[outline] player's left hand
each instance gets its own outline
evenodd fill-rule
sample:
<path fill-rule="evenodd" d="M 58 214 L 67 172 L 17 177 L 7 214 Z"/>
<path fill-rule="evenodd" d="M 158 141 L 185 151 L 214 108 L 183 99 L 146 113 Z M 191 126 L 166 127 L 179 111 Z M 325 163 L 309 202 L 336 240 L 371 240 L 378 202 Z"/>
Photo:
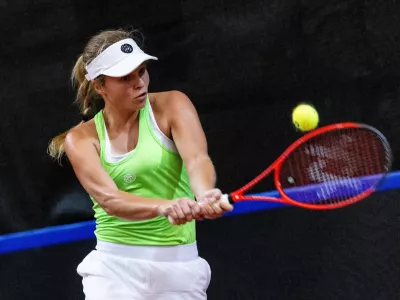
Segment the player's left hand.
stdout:
<path fill-rule="evenodd" d="M 211 219 L 215 219 L 222 216 L 225 213 L 233 210 L 233 206 L 229 203 L 222 200 L 222 193 L 220 189 L 215 188 L 205 191 L 198 201 L 200 204 L 204 218 Z"/>

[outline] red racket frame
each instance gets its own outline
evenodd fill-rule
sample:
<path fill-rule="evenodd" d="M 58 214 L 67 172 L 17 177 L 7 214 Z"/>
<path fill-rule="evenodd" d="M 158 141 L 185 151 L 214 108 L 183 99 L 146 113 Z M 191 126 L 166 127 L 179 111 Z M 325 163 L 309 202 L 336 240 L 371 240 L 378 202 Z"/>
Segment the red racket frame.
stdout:
<path fill-rule="evenodd" d="M 313 130 L 297 140 L 292 144 L 266 169 L 251 181 L 242 187 L 228 194 L 229 201 L 232 203 L 244 201 L 266 201 L 277 202 L 297 206 L 308 209 L 319 210 L 327 210 L 340 208 L 357 202 L 366 198 L 375 192 L 377 185 L 373 186 L 362 193 L 345 201 L 333 204 L 322 204 L 318 205 L 303 203 L 293 200 L 284 192 L 279 180 L 280 168 L 287 157 L 298 147 L 307 141 L 318 135 L 331 131 L 338 130 L 345 128 L 365 128 L 375 132 L 386 146 L 390 154 L 390 164 L 386 173 L 381 177 L 381 182 L 390 169 L 392 160 L 390 147 L 384 136 L 376 129 L 368 125 L 349 122 L 344 122 L 330 125 Z M 282 198 L 259 196 L 255 196 L 245 195 L 244 193 L 253 187 L 272 172 L 274 170 L 274 183 L 277 190 Z"/>

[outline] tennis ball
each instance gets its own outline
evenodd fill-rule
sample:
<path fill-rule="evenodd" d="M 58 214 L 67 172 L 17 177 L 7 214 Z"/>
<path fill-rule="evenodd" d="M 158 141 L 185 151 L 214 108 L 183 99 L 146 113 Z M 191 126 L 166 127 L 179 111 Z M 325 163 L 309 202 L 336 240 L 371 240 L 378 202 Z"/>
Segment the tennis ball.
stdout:
<path fill-rule="evenodd" d="M 319 120 L 318 112 L 316 110 L 312 105 L 306 104 L 299 104 L 293 109 L 292 116 L 292 120 L 295 127 L 302 131 L 309 131 L 314 129 L 318 126 Z"/>

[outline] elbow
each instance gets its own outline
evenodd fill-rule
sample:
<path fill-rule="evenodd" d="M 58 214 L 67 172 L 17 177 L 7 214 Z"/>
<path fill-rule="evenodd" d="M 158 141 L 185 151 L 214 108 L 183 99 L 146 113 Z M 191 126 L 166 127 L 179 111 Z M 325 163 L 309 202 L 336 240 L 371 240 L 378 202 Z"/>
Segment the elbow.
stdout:
<path fill-rule="evenodd" d="M 98 194 L 93 197 L 103 210 L 109 215 L 115 217 L 119 217 L 120 208 L 121 197 L 118 197 L 118 190 L 114 191 L 109 191 L 103 192 Z"/>
<path fill-rule="evenodd" d="M 102 193 L 99 197 L 97 201 L 106 214 L 110 216 L 132 221 L 144 220 L 153 218 L 158 216 L 158 212 L 157 207 L 160 203 L 164 203 L 164 200 L 160 202 L 159 199 L 153 199 L 143 198 L 132 194 L 117 190 L 112 190 L 108 193 Z"/>
<path fill-rule="evenodd" d="M 104 201 L 102 205 L 101 205 L 104 211 L 110 216 L 120 218 L 126 218 L 125 213 L 123 208 L 123 204 L 121 199 L 109 199 L 105 201 Z"/>
<path fill-rule="evenodd" d="M 118 214 L 116 209 L 111 205 L 109 203 L 105 203 L 102 207 L 103 209 L 107 214 L 107 215 L 115 217 L 118 217 Z"/>

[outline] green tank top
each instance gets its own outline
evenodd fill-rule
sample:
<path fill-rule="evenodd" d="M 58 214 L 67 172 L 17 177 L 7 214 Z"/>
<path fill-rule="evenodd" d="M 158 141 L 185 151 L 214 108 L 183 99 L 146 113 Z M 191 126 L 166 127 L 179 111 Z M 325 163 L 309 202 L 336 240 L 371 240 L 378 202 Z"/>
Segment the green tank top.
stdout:
<path fill-rule="evenodd" d="M 171 200 L 183 197 L 188 197 L 194 200 L 194 196 L 191 190 L 187 171 L 179 154 L 165 147 L 156 135 L 152 127 L 150 116 L 150 103 L 148 98 L 145 105 L 139 112 L 139 136 L 136 148 L 119 162 L 110 162 L 106 160 L 106 140 L 105 125 L 102 111 L 96 114 L 94 119 L 100 143 L 100 158 L 103 166 L 120 190 L 140 196 L 151 198 L 161 198 Z M 122 244 L 137 245 L 169 245 L 190 244 L 196 241 L 195 221 L 178 226 L 170 224 L 166 217 L 157 217 L 149 220 L 131 221 L 108 215 L 91 196 L 95 213 L 96 225 L 95 235 L 98 240 Z"/>

